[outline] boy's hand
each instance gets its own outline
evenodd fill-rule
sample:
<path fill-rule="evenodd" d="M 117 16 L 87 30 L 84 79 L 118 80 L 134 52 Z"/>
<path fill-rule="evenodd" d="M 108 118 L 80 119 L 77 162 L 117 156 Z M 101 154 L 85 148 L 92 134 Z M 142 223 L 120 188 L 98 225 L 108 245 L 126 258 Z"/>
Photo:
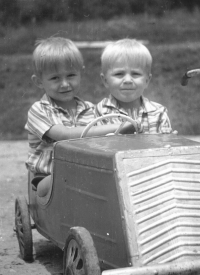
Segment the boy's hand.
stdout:
<path fill-rule="evenodd" d="M 122 134 L 132 134 L 136 133 L 136 130 L 134 126 L 130 122 L 126 122 L 122 129 L 121 129 L 119 133 Z"/>
<path fill-rule="evenodd" d="M 173 131 L 168 128 L 169 129 L 164 129 L 162 130 L 162 134 L 176 134 L 177 136 L 178 132 L 179 131 L 175 130 Z"/>

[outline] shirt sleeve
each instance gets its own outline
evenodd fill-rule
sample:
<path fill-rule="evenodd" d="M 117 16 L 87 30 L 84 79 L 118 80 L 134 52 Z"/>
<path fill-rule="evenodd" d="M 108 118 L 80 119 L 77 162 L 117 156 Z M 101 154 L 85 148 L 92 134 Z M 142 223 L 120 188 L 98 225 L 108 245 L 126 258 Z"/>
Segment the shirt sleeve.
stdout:
<path fill-rule="evenodd" d="M 26 129 L 31 133 L 35 135 L 40 139 L 42 139 L 44 134 L 54 125 L 57 124 L 62 124 L 62 122 L 59 118 L 59 115 L 56 116 L 56 111 L 58 110 L 53 110 L 51 106 L 42 104 L 39 102 L 35 102 L 30 109 L 28 113 L 28 119 L 24 129 Z"/>
<path fill-rule="evenodd" d="M 104 115 L 103 111 L 102 102 L 103 101 L 99 102 L 99 103 L 95 105 L 95 110 L 94 108 L 95 114 L 95 115 L 97 118 L 102 116 L 103 115 Z M 107 121 L 106 120 L 102 120 L 97 123 L 98 126 L 102 125 L 107 124 Z"/>
<path fill-rule="evenodd" d="M 102 115 L 102 102 L 99 102 L 99 103 L 95 105 L 95 113 L 96 117 L 101 117 Z"/>

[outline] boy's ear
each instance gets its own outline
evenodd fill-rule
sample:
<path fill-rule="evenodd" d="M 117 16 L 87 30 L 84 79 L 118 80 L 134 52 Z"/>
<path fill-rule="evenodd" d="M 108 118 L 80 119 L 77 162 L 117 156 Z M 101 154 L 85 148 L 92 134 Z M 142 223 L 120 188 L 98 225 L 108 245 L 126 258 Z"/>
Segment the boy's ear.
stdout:
<path fill-rule="evenodd" d="M 152 75 L 153 74 L 149 74 L 148 81 L 148 85 L 151 80 L 152 76 Z"/>
<path fill-rule="evenodd" d="M 31 78 L 33 82 L 38 88 L 43 89 L 43 85 L 40 77 L 39 77 L 35 75 L 31 75 L 33 76 Z"/>
<path fill-rule="evenodd" d="M 152 76 L 152 74 L 149 74 L 146 79 L 146 88 L 148 86 L 151 80 Z"/>
<path fill-rule="evenodd" d="M 108 86 L 107 80 L 104 74 L 102 73 L 100 74 L 101 78 L 101 79 L 105 87 L 107 88 Z"/>

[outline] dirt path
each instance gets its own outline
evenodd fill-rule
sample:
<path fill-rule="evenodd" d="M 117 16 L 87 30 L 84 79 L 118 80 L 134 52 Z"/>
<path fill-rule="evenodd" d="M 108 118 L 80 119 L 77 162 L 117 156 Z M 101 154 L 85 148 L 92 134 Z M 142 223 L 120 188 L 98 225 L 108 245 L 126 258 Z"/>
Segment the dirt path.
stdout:
<path fill-rule="evenodd" d="M 33 231 L 34 258 L 34 262 L 30 263 L 25 263 L 20 257 L 19 252 L 19 248 L 15 232 L 13 231 L 14 223 L 14 210 L 15 198 L 19 195 L 27 195 L 27 171 L 24 164 L 26 158 L 28 145 L 27 142 L 21 141 L 16 142 L 0 142 L 0 275 L 7 275 L 11 274 L 22 275 L 45 275 L 50 274 L 55 275 L 62 274 L 62 260 L 63 254 L 61 250 L 56 247 L 34 230 Z"/>

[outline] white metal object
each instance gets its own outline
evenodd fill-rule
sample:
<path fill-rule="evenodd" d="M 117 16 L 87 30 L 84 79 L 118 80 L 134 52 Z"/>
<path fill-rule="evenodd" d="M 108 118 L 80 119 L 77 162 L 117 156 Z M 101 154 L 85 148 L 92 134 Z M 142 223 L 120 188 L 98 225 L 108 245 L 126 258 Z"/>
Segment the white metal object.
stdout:
<path fill-rule="evenodd" d="M 161 275 L 178 274 L 182 274 L 186 275 L 195 274 L 192 272 L 194 272 L 200 268 L 200 264 L 199 260 L 194 260 L 196 261 L 188 261 L 176 263 L 172 263 L 161 265 L 148 266 L 140 267 L 133 267 L 121 268 L 110 270 L 104 271 L 103 270 L 102 275 Z"/>
<path fill-rule="evenodd" d="M 114 41 L 76 41 L 75 43 L 78 48 L 93 48 L 95 49 L 107 47 L 106 46 L 110 43 Z M 149 42 L 146 40 L 140 40 L 141 43 L 145 45 L 147 45 Z"/>
<path fill-rule="evenodd" d="M 200 69 L 192 69 L 194 70 L 187 71 L 182 78 L 181 81 L 182 86 L 186 86 L 188 84 L 188 80 L 192 77 L 196 76 L 196 75 L 200 74 Z"/>

